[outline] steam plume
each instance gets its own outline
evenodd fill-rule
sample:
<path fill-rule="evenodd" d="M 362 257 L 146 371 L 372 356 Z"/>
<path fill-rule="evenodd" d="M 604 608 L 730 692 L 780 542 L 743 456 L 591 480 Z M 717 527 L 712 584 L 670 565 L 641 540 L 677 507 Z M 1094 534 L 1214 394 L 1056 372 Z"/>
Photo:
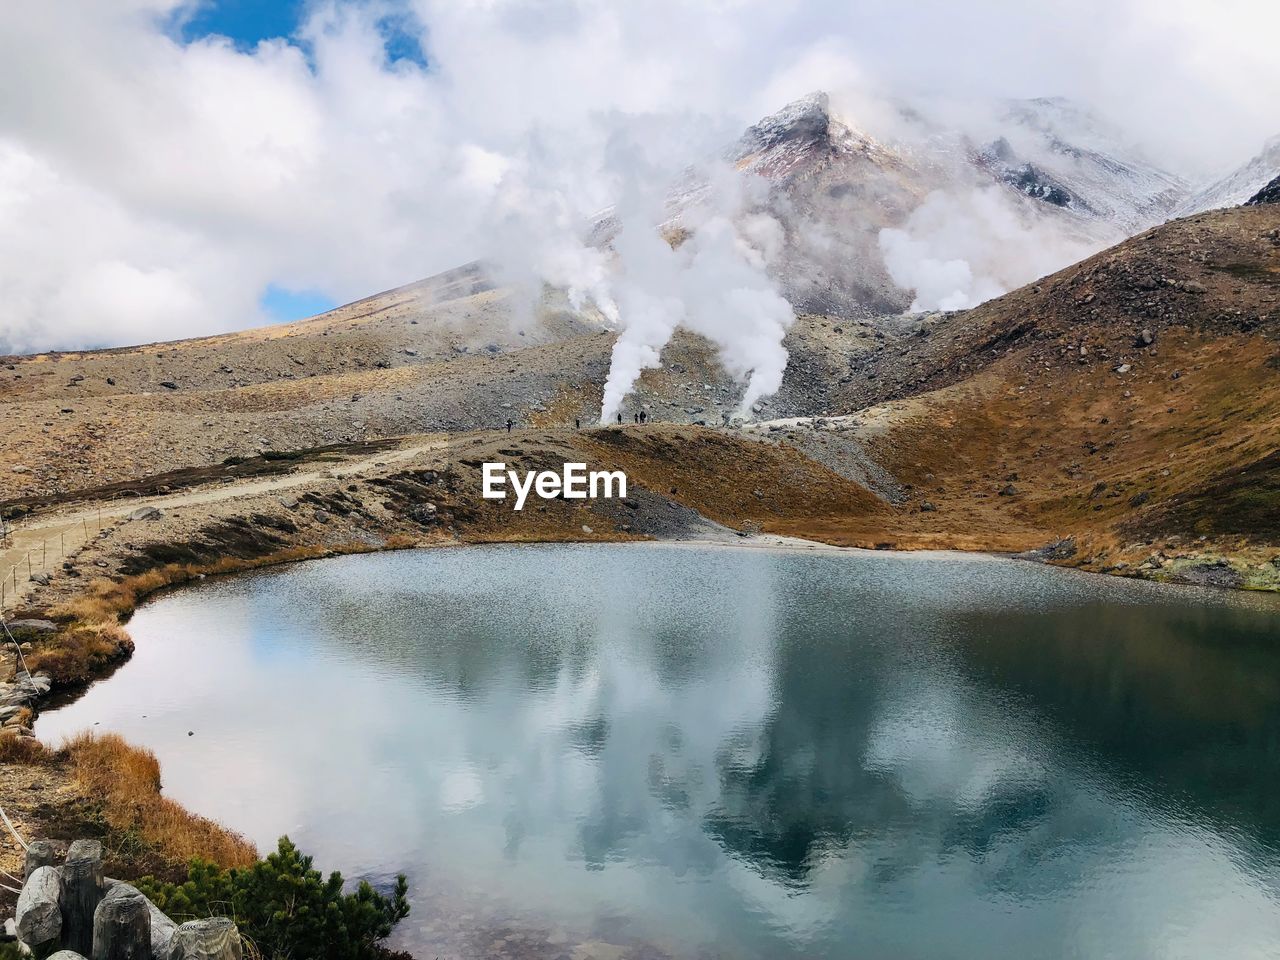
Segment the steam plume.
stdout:
<path fill-rule="evenodd" d="M 613 115 L 602 120 L 593 142 L 565 138 L 563 151 L 547 136 L 506 169 L 493 206 L 492 256 L 500 263 L 504 280 L 535 294 L 545 284 L 564 289 L 573 308 L 594 307 L 606 324 L 618 330 L 602 401 L 602 421 L 614 419 L 644 369 L 659 366 L 662 350 L 679 327 L 706 337 L 717 349 L 724 369 L 744 386 L 743 409 L 779 388 L 788 358 L 782 340 L 796 316 L 766 270 L 784 241 L 782 225 L 761 211 L 766 186 L 737 172 L 721 160 L 705 160 L 689 167 L 690 154 L 711 157 L 729 137 L 721 130 L 689 135 L 690 127 L 709 126 L 702 118 Z"/>
<path fill-rule="evenodd" d="M 912 213 L 903 227 L 881 229 L 878 241 L 890 276 L 901 287 L 914 293 L 911 311 L 968 309 L 1092 254 L 1100 244 L 1070 238 L 1058 224 L 1029 216 L 1016 203 L 993 187 L 933 193 Z"/>

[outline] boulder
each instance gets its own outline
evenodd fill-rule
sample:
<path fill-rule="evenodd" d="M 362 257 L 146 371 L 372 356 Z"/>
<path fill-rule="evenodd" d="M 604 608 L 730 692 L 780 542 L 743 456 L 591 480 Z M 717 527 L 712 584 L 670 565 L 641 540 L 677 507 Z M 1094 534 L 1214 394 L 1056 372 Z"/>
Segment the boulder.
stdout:
<path fill-rule="evenodd" d="M 424 503 L 416 504 L 411 507 L 408 512 L 409 517 L 418 523 L 429 524 L 437 519 L 437 508 L 433 503 L 425 502 Z"/>
<path fill-rule="evenodd" d="M 56 633 L 58 628 L 54 622 L 42 619 L 20 619 L 7 622 L 8 629 L 15 637 L 22 636 L 43 636 Z"/>
<path fill-rule="evenodd" d="M 152 520 L 157 519 L 163 516 L 163 511 L 156 507 L 152 506 L 145 506 L 132 511 L 127 518 L 131 521 Z"/>

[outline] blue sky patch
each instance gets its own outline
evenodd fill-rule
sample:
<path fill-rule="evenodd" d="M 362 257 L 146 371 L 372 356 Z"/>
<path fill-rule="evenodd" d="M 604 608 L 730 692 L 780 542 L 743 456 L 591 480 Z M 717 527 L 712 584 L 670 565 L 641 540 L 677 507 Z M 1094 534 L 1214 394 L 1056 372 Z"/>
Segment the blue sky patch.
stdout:
<path fill-rule="evenodd" d="M 207 0 L 201 3 L 194 14 L 180 24 L 180 36 L 183 41 L 190 42 L 214 35 L 229 37 L 239 49 L 250 50 L 263 40 L 291 36 L 297 28 L 304 9 L 303 0 Z"/>
<path fill-rule="evenodd" d="M 195 11 L 174 24 L 178 38 L 186 44 L 212 36 L 228 37 L 240 51 L 250 51 L 261 41 L 281 38 L 292 40 L 306 14 L 308 4 L 303 0 L 204 0 Z M 388 63 L 406 61 L 425 67 L 426 62 L 417 36 L 406 13 L 394 13 L 380 18 L 378 25 L 383 37 Z"/>
<path fill-rule="evenodd" d="M 260 305 L 272 323 L 284 323 L 311 317 L 332 309 L 337 305 L 333 300 L 316 291 L 292 291 L 271 283 L 260 299 Z"/>

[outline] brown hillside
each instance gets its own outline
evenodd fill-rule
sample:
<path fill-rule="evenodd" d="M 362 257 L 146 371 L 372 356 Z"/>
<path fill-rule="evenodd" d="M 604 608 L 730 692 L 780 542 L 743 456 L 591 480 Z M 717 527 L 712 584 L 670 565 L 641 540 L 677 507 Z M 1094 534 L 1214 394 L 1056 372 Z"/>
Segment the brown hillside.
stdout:
<path fill-rule="evenodd" d="M 885 357 L 872 362 L 875 390 L 889 396 L 880 408 L 837 423 L 910 490 L 909 507 L 897 531 L 902 545 L 984 542 L 1026 546 L 1072 536 L 1081 542 L 1077 562 L 1099 568 L 1148 563 L 1162 570 L 1193 554 L 1222 553 L 1249 558 L 1259 576 L 1280 543 L 1277 507 L 1276 452 L 1280 439 L 1280 209 L 1260 207 L 1217 212 L 1166 225 L 1039 283 L 947 320 L 895 362 Z M 906 379 L 912 363 L 935 368 L 921 385 Z"/>

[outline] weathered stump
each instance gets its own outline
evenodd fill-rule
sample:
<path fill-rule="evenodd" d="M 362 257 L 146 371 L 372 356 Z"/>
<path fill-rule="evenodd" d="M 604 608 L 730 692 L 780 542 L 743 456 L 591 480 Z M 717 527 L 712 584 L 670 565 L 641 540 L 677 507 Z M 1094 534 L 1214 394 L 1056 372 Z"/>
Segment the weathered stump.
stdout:
<path fill-rule="evenodd" d="M 52 866 L 56 864 L 57 856 L 54 845 L 49 840 L 35 840 L 30 843 L 25 855 L 24 868 L 24 881 L 30 878 L 33 872 L 40 867 L 47 866 Z"/>
<path fill-rule="evenodd" d="M 91 953 L 93 945 L 94 914 L 105 893 L 102 862 L 103 854 L 101 842 L 91 840 L 77 840 L 70 847 L 65 864 L 61 867 L 62 887 L 59 901 L 62 913 L 62 945 L 87 957 Z"/>
<path fill-rule="evenodd" d="M 187 922 L 178 927 L 171 944 L 169 960 L 242 960 L 242 946 L 238 929 L 230 918 L 218 917 Z"/>
<path fill-rule="evenodd" d="M 150 903 L 139 891 L 127 884 L 115 884 L 102 899 L 94 912 L 92 960 L 152 960 L 152 939 Z"/>
<path fill-rule="evenodd" d="M 16 934 L 21 941 L 34 948 L 57 942 L 62 933 L 63 925 L 60 903 L 63 883 L 60 868 L 52 866 L 41 866 L 34 870 L 24 885 L 18 899 L 15 917 Z"/>
<path fill-rule="evenodd" d="M 137 888 L 122 881 L 108 880 L 107 897 L 122 896 L 127 891 L 142 897 L 147 905 L 150 917 L 150 928 L 151 948 L 153 960 L 168 960 L 170 944 L 178 925 L 166 915 L 149 899 L 145 898 Z"/>

